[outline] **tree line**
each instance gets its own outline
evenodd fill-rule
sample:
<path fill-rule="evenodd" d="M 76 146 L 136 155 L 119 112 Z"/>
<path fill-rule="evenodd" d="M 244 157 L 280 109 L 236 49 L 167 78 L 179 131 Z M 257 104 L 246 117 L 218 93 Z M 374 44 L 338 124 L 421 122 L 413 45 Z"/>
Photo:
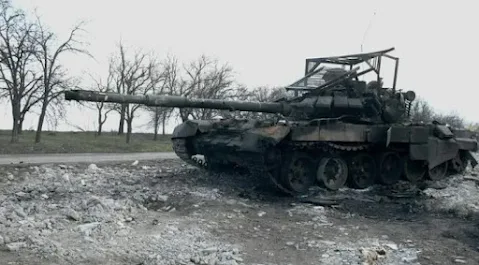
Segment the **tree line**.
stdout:
<path fill-rule="evenodd" d="M 44 123 L 48 119 L 57 121 L 65 117 L 65 101 L 60 97 L 64 90 L 76 87 L 103 92 L 113 92 L 126 95 L 165 94 L 200 98 L 225 99 L 231 100 L 270 101 L 286 96 L 286 91 L 280 87 L 260 87 L 249 89 L 235 81 L 233 68 L 225 63 L 221 63 L 216 59 L 203 55 L 187 63 L 181 63 L 173 54 L 162 58 L 153 52 L 129 48 L 120 41 L 108 60 L 108 74 L 104 77 L 91 73 L 89 80 L 82 80 L 69 74 L 59 59 L 69 53 L 92 57 L 80 37 L 80 32 L 84 32 L 83 23 L 74 25 L 67 38 L 62 40 L 44 24 L 37 15 L 33 20 L 22 10 L 13 7 L 10 0 L 0 0 L 0 99 L 6 99 L 10 102 L 12 110 L 12 121 L 11 142 L 18 142 L 26 115 L 34 115 L 34 110 L 38 111 L 38 118 L 35 142 L 39 144 Z M 97 115 L 96 122 L 96 135 L 101 136 L 105 124 L 111 113 L 119 114 L 117 134 L 125 136 L 126 143 L 130 143 L 133 130 L 133 122 L 141 108 L 149 114 L 149 125 L 153 129 L 155 141 L 160 132 L 165 134 L 165 123 L 172 118 L 184 121 L 188 119 L 210 119 L 217 115 L 229 116 L 227 111 L 205 109 L 149 107 L 136 104 L 112 104 L 80 102 L 81 106 L 96 110 Z M 428 122 L 434 119 L 446 122 L 454 126 L 461 127 L 467 125 L 459 115 L 440 115 L 435 113 L 426 101 L 416 101 L 412 107 L 412 120 Z M 261 113 L 239 113 L 248 118 L 258 118 L 268 116 Z"/>
<path fill-rule="evenodd" d="M 261 87 L 253 89 L 248 89 L 235 81 L 232 67 L 215 59 L 203 55 L 185 64 L 180 64 L 178 59 L 171 54 L 162 59 L 153 52 L 147 52 L 140 49 L 128 49 L 120 41 L 115 52 L 109 57 L 108 75 L 105 80 L 91 76 L 95 84 L 88 89 L 103 92 L 113 92 L 128 95 L 144 95 L 148 94 L 185 96 L 187 97 L 231 100 L 248 100 L 265 101 L 271 98 L 271 95 L 280 95 L 281 87 Z M 229 115 L 224 111 L 207 109 L 185 108 L 178 109 L 172 108 L 148 106 L 137 104 L 127 104 L 95 103 L 94 107 L 97 113 L 97 135 L 101 135 L 103 126 L 111 112 L 116 112 L 120 118 L 118 124 L 118 134 L 125 134 L 126 143 L 130 142 L 133 129 L 133 121 L 140 109 L 146 110 L 149 115 L 149 124 L 154 133 L 154 140 L 156 140 L 160 130 L 165 134 L 165 124 L 172 118 L 184 121 L 188 119 L 209 119 L 219 115 Z M 82 105 L 92 105 L 85 101 Z M 252 115 L 244 112 L 243 115 Z"/>
<path fill-rule="evenodd" d="M 241 88 L 234 80 L 233 71 L 229 65 L 220 63 L 216 60 L 203 55 L 197 59 L 186 64 L 180 64 L 176 57 L 169 55 L 162 60 L 153 52 L 143 51 L 139 49 L 128 49 L 122 42 L 118 43 L 116 50 L 109 58 L 107 78 L 98 77 L 91 73 L 89 81 L 82 80 L 69 74 L 60 59 L 66 54 L 71 53 L 92 57 L 81 38 L 79 33 L 84 32 L 83 23 L 74 24 L 67 38 L 61 39 L 44 24 L 39 16 L 29 17 L 26 12 L 13 6 L 10 0 L 0 0 L 0 99 L 5 99 L 10 103 L 12 111 L 12 119 L 11 142 L 18 142 L 23 129 L 23 125 L 26 115 L 38 115 L 35 143 L 40 143 L 43 126 L 47 119 L 57 121 L 65 117 L 65 103 L 60 96 L 64 90 L 77 87 L 105 92 L 114 92 L 127 95 L 152 93 L 159 94 L 182 95 L 197 97 L 219 98 L 238 97 L 241 91 L 243 99 L 247 96 L 245 88 Z M 83 102 L 82 106 L 97 110 L 97 135 L 101 135 L 105 123 L 111 112 L 119 113 L 118 134 L 126 134 L 126 141 L 130 142 L 133 121 L 141 107 L 149 111 L 156 138 L 161 126 L 165 133 L 165 122 L 174 115 L 184 120 L 191 118 L 209 118 L 213 116 L 213 110 L 183 109 L 176 113 L 173 108 L 146 107 L 141 105 L 90 103 Z"/>
<path fill-rule="evenodd" d="M 424 123 L 429 123 L 433 121 L 437 121 L 442 123 L 447 124 L 455 128 L 465 128 L 479 133 L 479 123 L 475 122 L 468 122 L 462 117 L 457 113 L 453 112 L 446 114 L 436 112 L 428 102 L 423 99 L 418 99 L 412 103 L 410 114 L 410 121 L 417 123 L 423 122 Z"/>

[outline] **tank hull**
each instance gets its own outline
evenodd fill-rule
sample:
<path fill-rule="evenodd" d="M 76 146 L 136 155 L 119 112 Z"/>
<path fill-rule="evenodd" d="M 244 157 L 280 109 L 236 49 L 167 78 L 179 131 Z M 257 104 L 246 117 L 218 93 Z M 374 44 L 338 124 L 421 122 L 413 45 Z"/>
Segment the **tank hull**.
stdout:
<path fill-rule="evenodd" d="M 175 151 L 179 157 L 190 164 L 212 170 L 230 169 L 235 166 L 243 167 L 260 176 L 268 176 L 275 186 L 284 192 L 291 194 L 300 194 L 306 192 L 315 183 L 332 190 L 347 186 L 358 188 L 364 188 L 377 183 L 391 185 L 402 179 L 416 182 L 428 178 L 434 180 L 441 179 L 451 174 L 463 172 L 468 162 L 474 167 L 477 163 L 471 153 L 478 151 L 478 145 L 473 133 L 465 130 L 453 130 L 441 124 L 361 124 L 330 120 L 311 122 L 301 122 L 276 123 L 259 120 L 245 120 L 228 119 L 224 120 L 189 120 L 177 126 L 172 136 Z M 195 159 L 194 155 L 204 155 L 204 160 Z M 302 183 L 294 183 L 294 179 Z"/>

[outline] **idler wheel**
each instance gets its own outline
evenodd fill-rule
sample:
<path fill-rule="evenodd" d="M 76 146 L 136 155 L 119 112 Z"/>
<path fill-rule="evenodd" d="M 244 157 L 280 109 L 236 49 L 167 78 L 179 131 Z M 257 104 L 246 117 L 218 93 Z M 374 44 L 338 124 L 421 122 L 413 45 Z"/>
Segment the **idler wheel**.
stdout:
<path fill-rule="evenodd" d="M 380 155 L 379 160 L 378 176 L 378 180 L 381 184 L 388 185 L 392 185 L 396 183 L 400 180 L 403 170 L 403 163 L 401 157 L 395 152 L 387 152 Z"/>
<path fill-rule="evenodd" d="M 408 158 L 404 160 L 404 175 L 406 179 L 412 183 L 416 183 L 424 179 L 425 176 L 427 172 L 427 168 L 426 164 L 422 161 L 412 160 Z"/>
<path fill-rule="evenodd" d="M 295 194 L 301 194 L 306 193 L 309 189 L 315 182 L 315 174 L 314 170 L 313 163 L 308 155 L 297 152 L 299 153 L 294 153 L 285 157 L 281 166 L 280 181 L 283 187 L 289 190 Z"/>
<path fill-rule="evenodd" d="M 343 187 L 347 181 L 348 175 L 348 169 L 347 162 L 343 158 L 339 157 L 332 156 L 322 157 L 319 163 L 316 174 L 317 180 L 320 184 L 324 185 L 327 189 L 332 190 L 337 190 Z"/>
<path fill-rule="evenodd" d="M 463 152 L 458 152 L 458 153 L 450 162 L 451 166 L 450 168 L 454 173 L 458 174 L 462 174 L 465 172 L 467 165 L 468 161 Z"/>
<path fill-rule="evenodd" d="M 366 154 L 359 154 L 352 157 L 349 164 L 349 179 L 353 187 L 360 189 L 364 189 L 374 184 L 376 178 L 376 174 L 377 170 L 375 159 L 371 156 Z"/>
<path fill-rule="evenodd" d="M 448 168 L 448 161 L 445 162 L 440 164 L 428 170 L 428 178 L 431 180 L 435 181 L 443 179 L 447 176 Z"/>

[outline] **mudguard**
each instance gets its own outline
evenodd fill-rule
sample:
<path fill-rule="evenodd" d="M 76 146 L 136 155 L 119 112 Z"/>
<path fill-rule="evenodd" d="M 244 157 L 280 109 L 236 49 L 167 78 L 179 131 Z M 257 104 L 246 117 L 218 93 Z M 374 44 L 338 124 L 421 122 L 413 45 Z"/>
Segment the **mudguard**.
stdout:
<path fill-rule="evenodd" d="M 444 125 L 436 124 L 434 128 L 434 135 L 441 139 L 450 139 L 454 137 L 454 133 L 448 127 Z"/>
<path fill-rule="evenodd" d="M 199 132 L 204 132 L 208 131 L 212 128 L 214 123 L 213 121 L 197 120 L 188 120 L 175 127 L 173 132 L 172 135 L 172 139 L 180 138 L 184 138 L 194 136 Z"/>
<path fill-rule="evenodd" d="M 282 140 L 290 133 L 291 129 L 288 125 L 275 125 L 274 126 L 262 127 L 254 128 L 246 131 L 242 137 L 242 143 L 240 151 L 255 152 L 261 152 L 269 148 L 278 144 Z"/>
<path fill-rule="evenodd" d="M 475 139 L 461 138 L 456 138 L 456 140 L 461 150 L 468 150 L 476 152 L 478 151 L 478 143 Z"/>

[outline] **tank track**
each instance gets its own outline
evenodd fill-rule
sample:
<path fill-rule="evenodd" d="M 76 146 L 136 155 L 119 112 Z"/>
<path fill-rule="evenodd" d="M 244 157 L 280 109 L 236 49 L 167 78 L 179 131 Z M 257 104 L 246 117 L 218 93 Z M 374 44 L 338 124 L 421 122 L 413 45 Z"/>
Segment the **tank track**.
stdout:
<path fill-rule="evenodd" d="M 318 158 L 328 154 L 337 156 L 350 157 L 359 154 L 367 154 L 367 150 L 371 147 L 367 144 L 354 144 L 323 142 L 324 143 L 312 142 L 308 143 L 304 142 L 289 142 L 276 147 L 281 154 L 292 154 L 296 152 L 305 153 L 312 159 Z M 283 162 L 277 160 L 272 163 L 267 161 L 264 154 L 258 154 L 250 156 L 245 155 L 246 163 L 242 165 L 244 166 L 254 175 L 267 177 L 276 189 L 282 192 L 294 196 L 299 194 L 287 188 L 281 180 L 279 172 Z M 208 163 L 207 159 L 203 160 L 194 158 L 188 150 L 189 139 L 173 139 L 173 148 L 177 156 L 186 163 L 192 166 L 209 171 L 216 171 L 214 167 Z M 379 152 L 380 156 L 386 152 Z M 319 162 L 319 160 L 314 162 Z"/>
<path fill-rule="evenodd" d="M 350 152 L 366 150 L 369 145 L 352 145 L 329 143 L 291 143 L 286 146 L 279 147 L 288 149 L 292 151 L 320 151 L 323 153 L 327 153 Z M 295 193 L 283 186 L 277 176 L 276 168 L 270 168 L 263 157 L 256 157 L 249 159 L 247 166 L 250 172 L 255 175 L 262 176 L 266 176 L 276 189 L 284 193 L 291 195 L 296 195 Z M 190 165 L 205 170 L 210 170 L 209 166 L 206 160 L 202 160 L 192 157 L 191 153 L 188 150 L 188 139 L 173 139 L 174 152 L 181 160 Z"/>
<path fill-rule="evenodd" d="M 174 151 L 179 158 L 186 163 L 193 166 L 204 170 L 208 170 L 208 164 L 204 161 L 191 157 L 193 156 L 188 151 L 187 145 L 188 143 L 186 139 L 173 139 L 173 147 Z M 248 168 L 251 172 L 253 174 L 261 176 L 267 176 L 268 178 L 273 184 L 276 188 L 285 193 L 291 194 L 291 192 L 280 184 L 276 179 L 273 173 L 269 171 L 267 166 L 263 162 L 261 159 L 256 159 L 252 158 L 248 164 Z"/>
<path fill-rule="evenodd" d="M 335 155 L 344 154 L 345 152 L 350 153 L 358 152 L 366 150 L 370 147 L 366 144 L 342 144 L 327 142 L 320 143 L 316 142 L 290 142 L 285 146 L 281 146 L 282 152 L 285 153 L 292 153 L 296 151 L 310 153 L 311 159 L 314 155 L 319 153 L 323 155 L 328 155 L 326 154 Z M 266 172 L 271 180 L 278 190 L 289 195 L 294 196 L 299 195 L 282 185 L 278 175 L 270 172 Z"/>
<path fill-rule="evenodd" d="M 198 159 L 192 158 L 192 156 L 188 151 L 187 144 L 187 140 L 185 139 L 173 139 L 173 149 L 176 154 L 181 160 L 190 165 L 201 168 L 206 169 L 206 163 L 202 162 Z"/>

